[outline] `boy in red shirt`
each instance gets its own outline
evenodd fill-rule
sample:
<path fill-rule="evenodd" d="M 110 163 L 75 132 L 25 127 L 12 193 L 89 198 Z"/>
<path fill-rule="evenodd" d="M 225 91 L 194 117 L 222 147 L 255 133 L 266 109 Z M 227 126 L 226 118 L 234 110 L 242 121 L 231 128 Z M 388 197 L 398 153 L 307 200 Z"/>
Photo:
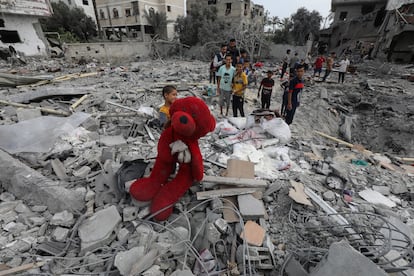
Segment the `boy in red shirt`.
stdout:
<path fill-rule="evenodd" d="M 323 55 L 321 53 L 317 58 L 314 64 L 314 73 L 313 77 L 317 76 L 316 75 L 317 72 L 319 78 L 322 71 L 323 64 L 325 61 L 325 59 Z"/>
<path fill-rule="evenodd" d="M 269 109 L 270 107 L 270 103 L 273 87 L 275 83 L 273 79 L 272 78 L 273 73 L 271 70 L 267 71 L 267 78 L 264 78 L 261 82 L 258 92 L 258 97 L 259 97 L 261 91 L 261 108 L 264 109 Z"/>

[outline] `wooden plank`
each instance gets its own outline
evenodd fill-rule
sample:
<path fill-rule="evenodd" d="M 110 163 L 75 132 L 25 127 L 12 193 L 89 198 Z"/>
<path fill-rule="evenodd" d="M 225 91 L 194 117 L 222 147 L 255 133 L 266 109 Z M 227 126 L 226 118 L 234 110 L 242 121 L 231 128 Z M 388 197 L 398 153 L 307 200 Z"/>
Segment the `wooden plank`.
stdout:
<path fill-rule="evenodd" d="M 209 199 L 217 197 L 224 197 L 238 195 L 246 194 L 250 194 L 255 192 L 259 189 L 255 188 L 228 188 L 230 189 L 225 189 L 213 190 L 209 191 L 197 192 L 197 200 L 202 200 Z"/>
<path fill-rule="evenodd" d="M 252 179 L 233 177 L 208 176 L 206 174 L 203 178 L 202 182 L 204 187 L 207 188 L 211 188 L 218 184 L 224 185 L 228 185 L 240 187 L 259 188 L 267 188 L 268 184 L 267 181 L 263 180 Z"/>
<path fill-rule="evenodd" d="M 363 153 L 368 154 L 372 154 L 372 152 L 368 150 L 361 148 L 360 147 L 337 138 L 326 134 L 318 131 L 313 131 L 317 134 L 321 136 L 331 140 L 338 143 L 346 146 L 350 148 L 359 148 Z"/>
<path fill-rule="evenodd" d="M 1 271 L 0 272 L 0 276 L 11 275 L 15 274 L 16 273 L 39 267 L 44 265 L 46 263 L 44 262 L 38 262 L 34 263 L 31 263 L 19 266 L 9 269 Z"/>

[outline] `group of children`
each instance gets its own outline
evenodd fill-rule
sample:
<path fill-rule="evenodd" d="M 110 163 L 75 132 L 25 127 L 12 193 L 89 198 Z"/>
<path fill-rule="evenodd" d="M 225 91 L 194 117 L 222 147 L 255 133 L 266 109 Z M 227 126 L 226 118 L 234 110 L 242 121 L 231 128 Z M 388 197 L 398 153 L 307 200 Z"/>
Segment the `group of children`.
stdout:
<path fill-rule="evenodd" d="M 223 44 L 220 50 L 220 53 L 216 55 L 212 63 L 215 68 L 213 77 L 210 74 L 210 82 L 217 82 L 217 87 L 216 92 L 219 97 L 220 116 L 228 116 L 229 110 L 231 105 L 234 118 L 239 115 L 245 117 L 244 106 L 246 89 L 249 83 L 256 85 L 257 79 L 256 71 L 249 64 L 246 52 L 242 52 L 235 64 L 233 54 L 227 50 L 228 46 Z M 280 114 L 285 120 L 287 124 L 291 124 L 297 107 L 299 106 L 300 93 L 304 87 L 303 81 L 304 69 L 304 65 L 300 64 L 295 68 L 294 72 L 290 72 L 289 80 L 282 83 L 283 93 L 281 110 Z M 275 83 L 273 76 L 273 71 L 269 70 L 266 77 L 261 80 L 257 94 L 258 99 L 260 96 L 261 106 L 262 109 L 270 109 L 271 100 Z M 159 119 L 162 126 L 168 123 L 169 119 L 169 109 L 171 105 L 177 97 L 177 91 L 175 87 L 169 85 L 164 87 L 162 93 L 164 100 L 164 104 L 159 111 L 160 114 Z"/>

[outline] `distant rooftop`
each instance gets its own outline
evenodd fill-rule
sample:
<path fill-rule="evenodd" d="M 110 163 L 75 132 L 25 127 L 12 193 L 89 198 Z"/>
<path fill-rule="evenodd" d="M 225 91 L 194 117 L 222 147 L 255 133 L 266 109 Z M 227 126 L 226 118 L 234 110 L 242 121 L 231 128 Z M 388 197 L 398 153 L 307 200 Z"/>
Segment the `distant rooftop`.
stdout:
<path fill-rule="evenodd" d="M 387 4 L 388 1 L 386 0 L 332 0 L 331 5 L 331 10 L 334 12 L 336 8 L 336 7 L 341 6 L 355 5 L 372 4 L 382 3 Z"/>

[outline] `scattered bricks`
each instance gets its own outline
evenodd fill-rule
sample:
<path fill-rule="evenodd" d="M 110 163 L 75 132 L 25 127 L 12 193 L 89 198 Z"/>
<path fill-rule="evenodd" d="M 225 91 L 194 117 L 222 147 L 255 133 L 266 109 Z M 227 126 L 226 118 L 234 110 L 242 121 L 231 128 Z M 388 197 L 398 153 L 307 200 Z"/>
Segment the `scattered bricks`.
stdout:
<path fill-rule="evenodd" d="M 132 206 L 128 206 L 123 209 L 123 221 L 126 222 L 134 220 L 137 218 L 138 210 L 138 208 Z"/>
<path fill-rule="evenodd" d="M 246 194 L 248 195 L 239 195 L 238 198 L 238 203 L 240 212 L 244 218 L 250 219 L 254 219 L 262 217 L 266 216 L 265 215 L 265 210 L 264 205 L 262 201 L 257 199 L 250 194 Z"/>
<path fill-rule="evenodd" d="M 240 234 L 241 238 L 248 242 L 249 244 L 257 246 L 261 246 L 263 243 L 264 238 L 266 233 L 264 229 L 259 225 L 256 223 L 252 221 L 247 221 L 245 225 L 244 224 L 244 229 L 242 233 Z"/>
<path fill-rule="evenodd" d="M 59 213 L 57 213 L 51 218 L 50 223 L 52 225 L 69 227 L 73 225 L 75 221 L 73 214 L 66 210 Z"/>
<path fill-rule="evenodd" d="M 259 269 L 266 270 L 270 270 L 274 268 L 271 258 L 270 253 L 268 248 L 263 247 L 259 247 L 249 246 L 248 249 L 248 253 L 244 255 L 244 251 L 243 245 L 239 245 L 237 249 L 237 259 L 238 263 L 248 262 L 253 266 Z"/>
<path fill-rule="evenodd" d="M 114 264 L 118 269 L 121 275 L 129 275 L 133 265 L 142 257 L 144 256 L 144 247 L 142 246 L 138 246 L 140 247 L 135 247 L 127 251 L 121 252 L 120 252 L 116 255 Z"/>
<path fill-rule="evenodd" d="M 111 206 L 107 208 L 102 210 L 101 210 L 83 222 L 79 227 L 78 233 L 81 240 L 81 254 L 107 244 L 115 237 L 112 235 L 115 228 L 121 220 L 121 217 L 117 210 L 115 206 Z"/>
<path fill-rule="evenodd" d="M 60 242 L 64 242 L 67 238 L 69 233 L 69 229 L 61 227 L 57 227 L 53 232 L 52 234 L 52 238 L 56 241 Z"/>
<path fill-rule="evenodd" d="M 222 233 L 225 233 L 226 232 L 228 228 L 228 224 L 224 219 L 220 218 L 216 220 L 215 220 L 214 224 L 217 229 Z"/>

